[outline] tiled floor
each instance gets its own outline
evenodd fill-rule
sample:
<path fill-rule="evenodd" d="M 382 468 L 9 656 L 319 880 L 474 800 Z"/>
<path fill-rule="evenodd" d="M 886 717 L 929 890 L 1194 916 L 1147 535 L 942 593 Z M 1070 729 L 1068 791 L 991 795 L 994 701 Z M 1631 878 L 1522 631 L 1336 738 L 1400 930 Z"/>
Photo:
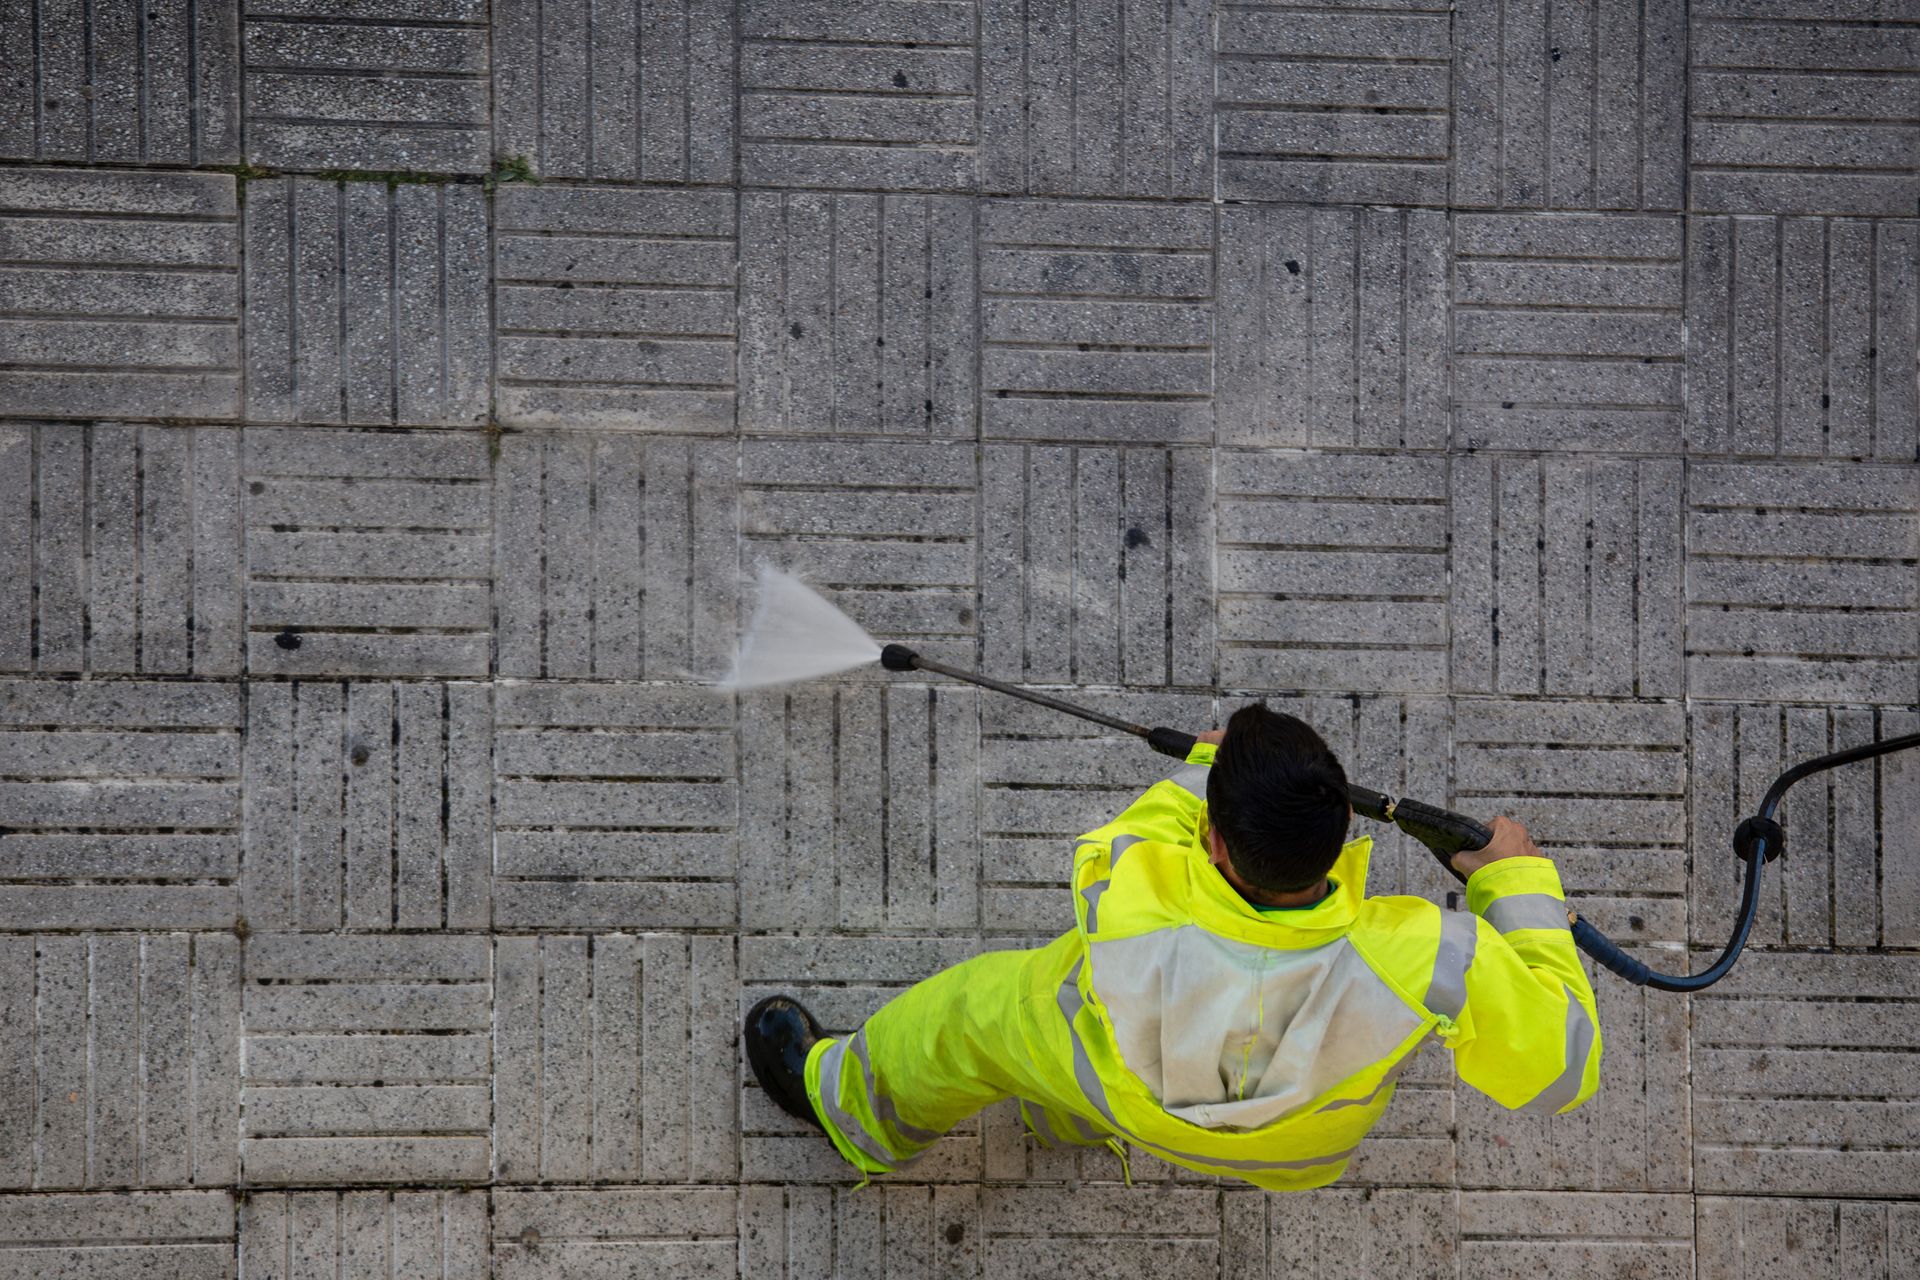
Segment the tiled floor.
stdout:
<path fill-rule="evenodd" d="M 1423 1061 L 1339 1188 L 1287 1198 L 1191 1178 L 1152 1159 L 1040 1149 L 1001 1106 L 943 1139 L 909 1175 L 862 1189 L 827 1146 L 742 1084 L 737 1018 L 767 991 L 797 991 L 836 1029 L 943 965 L 1068 928 L 1067 845 L 1161 771 L 1139 745 L 974 689 L 870 674 L 737 698 L 715 692 L 761 560 L 804 572 L 878 636 L 1192 730 L 1259 696 L 1315 722 L 1365 785 L 1530 824 L 1585 913 L 1662 967 L 1701 966 L 1725 936 L 1738 892 L 1728 833 L 1788 762 L 1920 727 L 1920 10 L 1908 2 L 1177 0 L 539 0 L 0 0 L 0 392 L 0 1277 L 804 1276 L 1913 1278 L 1920 1268 L 1920 754 L 1823 776 L 1794 792 L 1751 953 L 1726 982 L 1692 1001 L 1596 977 L 1606 1043 L 1601 1094 L 1564 1119 L 1507 1114 Z M 1375 892 L 1446 893 L 1426 852 L 1394 835 L 1375 854 Z"/>

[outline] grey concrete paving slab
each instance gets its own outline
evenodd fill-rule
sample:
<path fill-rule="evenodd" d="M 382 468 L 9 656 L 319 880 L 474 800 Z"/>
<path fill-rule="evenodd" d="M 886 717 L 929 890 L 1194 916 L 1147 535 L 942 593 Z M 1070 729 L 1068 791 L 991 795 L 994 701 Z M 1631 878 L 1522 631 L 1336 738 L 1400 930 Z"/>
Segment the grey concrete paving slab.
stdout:
<path fill-rule="evenodd" d="M 1376 455 L 1220 450 L 1216 459 L 1217 522 L 1215 563 L 1221 684 L 1236 689 L 1332 689 L 1371 692 L 1438 693 L 1446 689 L 1448 462 L 1437 456 L 1406 456 L 1386 466 Z"/>
<path fill-rule="evenodd" d="M 1228 1260 L 1246 1269 L 1235 1273 L 1277 1280 L 1352 1280 L 1378 1274 L 1402 1275 L 1421 1279 L 1456 1276 L 1460 1247 L 1452 1194 L 1429 1190 L 1359 1191 L 1344 1189 L 1327 1194 L 1328 1211 L 1323 1213 L 1298 1198 L 1267 1197 L 1240 1190 L 1223 1194 L 1223 1250 Z"/>
<path fill-rule="evenodd" d="M 1452 200 L 1457 207 L 1672 210 L 1682 207 L 1688 7 L 1679 0 L 1660 0 L 1644 5 L 1611 0 L 1583 9 L 1502 0 L 1471 0 L 1455 10 L 1453 44 L 1458 94 Z"/>
<path fill-rule="evenodd" d="M 1454 444 L 1462 448 L 1678 454 L 1682 450 L 1683 315 L 1683 224 L 1677 216 L 1546 216 L 1461 213 L 1454 218 L 1452 395 L 1454 403 Z"/>
<path fill-rule="evenodd" d="M 730 700 L 706 690 L 667 686 L 571 687 L 536 683 L 499 685 L 496 705 L 494 815 L 496 829 L 494 923 L 503 928 L 679 929 L 728 927 L 736 920 L 736 826 L 741 791 L 731 731 L 735 722 Z"/>
<path fill-rule="evenodd" d="M 743 1247 L 736 1244 L 739 1196 L 733 1188 L 714 1188 L 545 1191 L 507 1189 L 494 1194 L 492 1274 L 503 1280 L 551 1275 L 609 1277 L 630 1275 L 731 1276 Z"/>
<path fill-rule="evenodd" d="M 247 417 L 254 422 L 280 422 L 471 426 L 486 421 L 490 359 L 487 204 L 478 186 L 430 183 L 391 186 L 379 181 L 330 182 L 306 178 L 249 181 L 244 215 L 246 262 Z"/>
<path fill-rule="evenodd" d="M 488 168 L 489 66 L 488 7 L 479 0 L 400 0 L 365 11 L 295 0 L 248 3 L 244 17 L 246 152 L 249 163 L 270 168 L 476 174 Z"/>
<path fill-rule="evenodd" d="M 738 591 L 737 455 L 732 442 L 651 438 L 601 433 L 518 433 L 501 439 L 494 474 L 496 616 L 499 628 L 495 667 L 503 677 L 710 678 L 730 664 Z"/>
<path fill-rule="evenodd" d="M 709 433 L 729 430 L 734 421 L 735 197 L 731 192 L 514 185 L 502 186 L 495 201 L 494 279 L 497 314 L 494 417 L 505 426 L 579 426 Z"/>
<path fill-rule="evenodd" d="M 1688 141 L 1690 208 L 1702 212 L 1911 216 L 1920 193 L 1920 97 L 1920 19 L 1903 7 L 1852 10 L 1813 3 L 1770 4 L 1757 9 L 1731 0 L 1714 0 L 1690 7 Z"/>
<path fill-rule="evenodd" d="M 491 664 L 490 596 L 492 556 L 489 443 L 477 433 L 360 433 L 308 428 L 250 427 L 245 433 L 243 468 L 247 492 L 248 673 L 255 675 L 459 676 L 488 674 Z"/>
<path fill-rule="evenodd" d="M 0 929 L 230 929 L 239 911 L 241 692 L 234 683 L 9 681 L 0 682 L 0 769 L 0 853 L 9 871 L 0 892 Z"/>
<path fill-rule="evenodd" d="M 239 1234 L 242 1280 L 275 1280 L 296 1275 L 334 1275 L 362 1280 L 451 1280 L 458 1276 L 483 1277 L 489 1274 L 488 1195 L 479 1191 L 319 1191 L 291 1192 L 252 1192 L 241 1201 Z"/>
<path fill-rule="evenodd" d="M 1218 193 L 1228 199 L 1356 205 L 1446 205 L 1449 191 L 1449 126 L 1453 100 L 1451 24 L 1447 7 L 1427 1 L 1396 3 L 1385 0 L 1342 12 L 1326 12 L 1315 6 L 1235 5 L 1223 8 L 1215 29 L 1215 145 L 1219 158 Z"/>
<path fill-rule="evenodd" d="M 982 622 L 986 663 L 995 671 L 1051 683 L 1158 685 L 1204 685 L 1211 682 L 1212 613 L 1201 606 L 1211 595 L 1212 500 L 1207 450 L 992 444 L 982 448 Z"/>
<path fill-rule="evenodd" d="M 1915 1179 L 1912 1131 L 1920 1110 L 1920 1075 L 1912 1069 L 1912 1025 L 1904 1016 L 1920 986 L 1920 965 L 1911 954 L 1818 954 L 1762 951 L 1697 1000 L 1691 1036 L 1695 1069 L 1695 1185 L 1700 1192 L 1794 1196 L 1908 1197 Z"/>
<path fill-rule="evenodd" d="M 1915 401 L 1916 281 L 1920 279 L 1920 223 L 1850 218 L 1697 217 L 1688 219 L 1688 450 L 1695 455 L 1912 460 L 1920 414 Z"/>
<path fill-rule="evenodd" d="M 740 446 L 740 502 L 742 570 L 765 561 L 819 583 L 825 595 L 876 637 L 908 643 L 932 656 L 971 654 L 979 631 L 976 546 L 979 466 L 976 448 L 965 442 L 825 442 L 747 439 Z"/>
<path fill-rule="evenodd" d="M 237 413 L 239 390 L 239 243 L 233 178 L 224 174 L 99 169 L 6 167 L 0 181 L 0 308 L 8 317 L 0 326 L 9 355 L 6 369 L 0 369 L 0 401 L 11 415 L 89 418 L 127 416 L 230 420 Z"/>
<path fill-rule="evenodd" d="M 975 352 L 974 205 L 967 198 L 755 192 L 741 197 L 740 426 L 743 431 L 916 434 L 950 437 L 973 434 L 975 412 Z"/>
<path fill-rule="evenodd" d="M 1682 464 L 1676 460 L 1600 461 L 1474 456 L 1451 460 L 1451 682 L 1457 692 L 1669 698 L 1682 694 L 1683 628 L 1680 582 L 1682 560 Z"/>
<path fill-rule="evenodd" d="M 490 1175 L 490 1136 L 484 1098 L 490 1075 L 489 1035 L 493 968 L 485 936 L 362 936 L 344 950 L 325 936 L 259 933 L 248 938 L 243 1017 L 241 1181 L 253 1185 L 399 1183 L 486 1183 Z M 390 1107 L 378 1096 L 393 1085 L 432 1089 L 425 1105 Z M 278 1096 L 289 1087 L 306 1091 L 293 1099 Z"/>
<path fill-rule="evenodd" d="M 742 929 L 803 928 L 829 922 L 851 929 L 971 931 L 978 923 L 980 849 L 973 788 L 932 762 L 946 760 L 971 775 L 979 738 L 979 697 L 970 689 L 870 685 L 839 690 L 774 690 L 746 695 L 741 702 L 740 917 Z"/>
<path fill-rule="evenodd" d="M 472 683 L 254 683 L 249 692 L 248 719 L 245 908 L 250 928 L 383 930 L 486 927 L 492 890 L 490 801 L 492 733 L 488 686 Z"/>
<path fill-rule="evenodd" d="M 0 1004 L 5 1025 L 17 1032 L 0 1050 L 6 1105 L 0 1120 L 0 1186 L 25 1189 L 231 1186 L 239 1109 L 237 1036 L 241 989 L 238 946 L 225 934 L 172 934 L 0 937 Z"/>
<path fill-rule="evenodd" d="M 1127 205 L 1049 201 L 992 200 L 980 206 L 981 433 L 987 437 L 1060 438 L 1163 442 L 1206 439 L 1212 430 L 1208 323 L 1214 287 L 1212 212 L 1202 205 Z"/>
<path fill-rule="evenodd" d="M 1075 11 L 1073 23 L 1064 23 L 1050 6 L 1025 0 L 988 0 L 980 6 L 980 179 L 982 189 L 996 193 L 1149 197 L 1205 196 L 1211 193 L 1213 165 L 1208 7 L 1185 2 L 1161 6 L 1122 0 Z"/>
<path fill-rule="evenodd" d="M 1915 857 L 1913 810 L 1919 793 L 1911 763 L 1896 755 L 1878 762 L 1809 778 L 1790 791 L 1780 810 L 1792 857 L 1769 864 L 1753 938 L 1758 944 L 1809 947 L 1910 947 L 1920 938 L 1920 858 Z M 1690 733 L 1694 789 L 1692 845 L 1698 850 L 1689 889 L 1694 942 L 1704 945 L 1722 944 L 1739 900 L 1739 889 L 1719 853 L 1732 854 L 1724 835 L 1746 814 L 1756 812 L 1767 785 L 1794 760 L 1920 730 L 1920 718 L 1911 712 L 1796 706 L 1704 706 L 1695 711 Z"/>
<path fill-rule="evenodd" d="M 858 6 L 749 0 L 738 5 L 740 180 L 745 186 L 888 189 L 898 191 L 969 191 L 976 186 L 975 5 L 964 0 Z"/>
<path fill-rule="evenodd" d="M 496 943 L 495 1053 L 497 1064 L 493 1119 L 500 1138 L 494 1179 L 502 1183 L 731 1182 L 738 1178 L 738 1091 L 731 1075 L 709 1069 L 733 1054 L 731 1019 L 737 1002 L 734 950 L 728 938 L 657 935 L 506 937 Z"/>
<path fill-rule="evenodd" d="M 0 427 L 0 670 L 234 676 L 240 671 L 239 433 L 231 428 L 192 428 L 130 423 L 25 422 Z"/>
<path fill-rule="evenodd" d="M 682 0 L 662 5 L 596 5 L 583 1 L 569 4 L 499 6 L 493 16 L 493 154 L 526 159 L 534 173 L 547 178 L 674 183 L 726 183 L 734 171 L 735 7 L 720 0 Z"/>
<path fill-rule="evenodd" d="M 1702 1197 L 1696 1202 L 1697 1276 L 1702 1280 L 1737 1280 L 1788 1273 L 1820 1280 L 1858 1277 L 1862 1280 L 1887 1280 L 1920 1267 L 1920 1216 L 1912 1203 L 1839 1200 Z"/>
<path fill-rule="evenodd" d="M 1453 795 L 1460 811 L 1509 814 L 1525 824 L 1544 848 L 1552 848 L 1571 904 L 1618 940 L 1677 944 L 1687 939 L 1687 734 L 1684 708 L 1675 703 L 1577 703 L 1527 702 L 1458 697 L 1453 706 Z M 1693 856 L 1705 860 L 1717 856 L 1708 846 Z M 1678 962 L 1677 952 L 1659 958 Z"/>
<path fill-rule="evenodd" d="M 1448 216 L 1438 211 L 1227 205 L 1219 220 L 1216 392 L 1219 442 L 1255 446 L 1444 447 L 1447 441 Z"/>
<path fill-rule="evenodd" d="M 1822 484 L 1839 476 L 1821 469 L 1791 470 L 1779 466 L 1700 463 L 1688 471 L 1688 692 L 1701 698 L 1852 702 L 1911 707 L 1920 696 L 1920 620 L 1914 611 L 1920 580 L 1920 474 L 1912 466 L 1848 469 L 1845 485 Z"/>
<path fill-rule="evenodd" d="M 97 1276 L 170 1276 L 188 1280 L 217 1280 L 234 1276 L 235 1196 L 227 1190 L 103 1194 L 0 1195 L 0 1275 L 9 1280 L 35 1280 L 46 1275 Z"/>
<path fill-rule="evenodd" d="M 22 74 L 9 76 L 0 91 L 0 155 L 10 158 L 107 164 L 231 164 L 240 158 L 239 0 L 210 3 L 170 0 L 153 3 L 122 0 L 117 3 L 40 11 L 32 6 L 9 6 L 0 16 L 0 43 L 19 54 Z"/>
<path fill-rule="evenodd" d="M 1568 1272 L 1599 1277 L 1647 1277 L 1662 1280 L 1683 1280 L 1694 1275 L 1690 1204 L 1686 1196 L 1504 1191 L 1462 1193 L 1459 1202 L 1460 1260 L 1463 1275 L 1498 1277 Z"/>
<path fill-rule="evenodd" d="M 796 1269 L 831 1277 L 906 1274 L 961 1280 L 984 1275 L 978 1189 L 969 1187 L 886 1186 L 881 1195 L 862 1198 L 824 1187 L 745 1187 L 740 1194 L 740 1266 L 742 1274 L 790 1274 Z"/>

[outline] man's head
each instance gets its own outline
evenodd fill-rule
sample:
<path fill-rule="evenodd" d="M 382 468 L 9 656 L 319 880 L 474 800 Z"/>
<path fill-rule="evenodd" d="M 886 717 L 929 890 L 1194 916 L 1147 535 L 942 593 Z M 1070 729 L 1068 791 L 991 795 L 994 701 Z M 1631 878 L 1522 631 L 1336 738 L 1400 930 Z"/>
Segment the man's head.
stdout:
<path fill-rule="evenodd" d="M 1285 893 L 1313 887 L 1332 867 L 1344 842 L 1351 815 L 1344 770 L 1323 739 L 1305 722 L 1257 703 L 1240 708 L 1230 717 L 1206 786 L 1209 821 L 1222 840 L 1233 871 L 1247 886 L 1271 893 Z"/>

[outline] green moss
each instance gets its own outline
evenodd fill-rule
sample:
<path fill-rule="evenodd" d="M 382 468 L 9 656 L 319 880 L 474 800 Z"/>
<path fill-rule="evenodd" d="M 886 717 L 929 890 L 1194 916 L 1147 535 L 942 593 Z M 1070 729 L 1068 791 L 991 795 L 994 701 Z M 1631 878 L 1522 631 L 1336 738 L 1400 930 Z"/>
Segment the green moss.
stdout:
<path fill-rule="evenodd" d="M 510 183 L 529 183 L 537 185 L 542 181 L 533 170 L 529 161 L 523 154 L 496 159 L 493 168 L 483 181 L 484 188 L 491 194 L 499 185 Z"/>

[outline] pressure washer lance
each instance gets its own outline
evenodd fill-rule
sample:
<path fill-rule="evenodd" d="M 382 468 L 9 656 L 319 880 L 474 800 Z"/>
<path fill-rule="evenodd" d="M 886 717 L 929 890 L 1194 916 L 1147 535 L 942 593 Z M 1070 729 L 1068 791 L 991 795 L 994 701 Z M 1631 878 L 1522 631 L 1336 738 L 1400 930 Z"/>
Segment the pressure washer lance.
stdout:
<path fill-rule="evenodd" d="M 1634 984 L 1672 992 L 1698 991 L 1723 978 L 1740 955 L 1758 913 L 1761 867 L 1785 853 L 1785 832 L 1774 816 L 1786 790 L 1806 776 L 1842 765 L 1920 746 L 1920 732 L 1870 743 L 1808 760 L 1785 771 L 1770 785 L 1756 813 L 1739 823 L 1732 846 L 1746 868 L 1740 911 L 1733 934 L 1717 960 L 1699 974 L 1673 975 L 1655 971 L 1620 948 L 1590 922 L 1569 909 L 1568 918 L 1575 943 L 1601 965 Z M 1411 799 L 1399 799 L 1350 783 L 1347 792 L 1354 812 L 1373 821 L 1390 822 L 1426 846 L 1456 880 L 1466 880 L 1450 861 L 1457 852 L 1483 848 L 1492 840 L 1490 829 L 1471 818 Z M 901 644 L 887 644 L 879 660 L 890 672 L 926 671 L 956 679 L 1140 737 L 1159 753 L 1184 760 L 1196 742 L 1195 736 L 1167 727 L 1149 727 L 923 657 Z"/>

